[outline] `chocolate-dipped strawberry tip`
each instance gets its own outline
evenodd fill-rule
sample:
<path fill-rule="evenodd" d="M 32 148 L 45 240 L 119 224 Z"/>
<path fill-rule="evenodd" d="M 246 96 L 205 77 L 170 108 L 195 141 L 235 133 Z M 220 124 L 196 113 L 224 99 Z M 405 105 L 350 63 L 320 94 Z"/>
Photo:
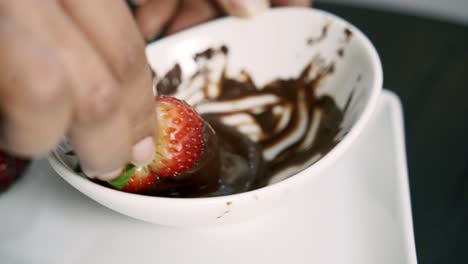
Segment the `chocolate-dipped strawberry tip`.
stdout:
<path fill-rule="evenodd" d="M 157 116 L 157 120 L 154 158 L 150 164 L 142 166 L 138 166 L 131 164 L 127 165 L 119 177 L 108 182 L 112 187 L 129 192 L 138 192 L 142 191 L 150 186 L 159 182 L 161 178 L 168 177 L 176 177 L 186 171 L 195 167 L 199 162 L 202 155 L 205 142 L 205 137 L 215 137 L 214 133 L 207 123 L 203 120 L 193 108 L 183 101 L 173 97 L 167 96 L 155 96 L 155 109 Z M 211 131 L 210 135 L 206 135 L 205 131 Z"/>

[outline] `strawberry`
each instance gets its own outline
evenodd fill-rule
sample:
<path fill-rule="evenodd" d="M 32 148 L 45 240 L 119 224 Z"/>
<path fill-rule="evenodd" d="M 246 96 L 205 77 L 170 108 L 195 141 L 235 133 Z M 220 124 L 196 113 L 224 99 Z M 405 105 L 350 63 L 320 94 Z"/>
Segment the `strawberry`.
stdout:
<path fill-rule="evenodd" d="M 204 141 L 203 138 L 203 131 L 204 121 L 196 112 L 196 111 L 183 101 L 169 96 L 156 96 L 157 130 L 157 137 L 155 141 L 156 146 L 155 157 L 152 163 L 147 166 L 140 166 L 128 165 L 120 176 L 117 179 L 107 182 L 115 188 L 130 192 L 137 192 L 142 191 L 149 186 L 158 182 L 161 177 L 171 177 L 183 172 L 193 167 L 198 161 L 202 154 Z"/>
<path fill-rule="evenodd" d="M 19 177 L 25 169 L 28 162 L 23 159 L 13 157 L 5 153 L 0 151 L 0 192 L 1 192 L 7 189 L 15 179 Z"/>
<path fill-rule="evenodd" d="M 109 184 L 118 189 L 128 192 L 135 193 L 144 190 L 150 186 L 158 181 L 158 177 L 151 172 L 148 166 L 140 166 L 138 167 L 130 164 L 126 166 L 126 167 L 122 174 L 117 178 L 108 182 Z"/>
<path fill-rule="evenodd" d="M 156 155 L 154 161 L 150 166 L 152 171 L 159 176 L 171 176 L 184 171 L 190 168 L 199 160 L 202 153 L 203 143 L 203 129 L 204 121 L 193 108 L 184 102 L 173 97 L 165 96 L 158 96 L 156 99 L 156 109 L 158 121 L 158 137 L 156 141 Z"/>

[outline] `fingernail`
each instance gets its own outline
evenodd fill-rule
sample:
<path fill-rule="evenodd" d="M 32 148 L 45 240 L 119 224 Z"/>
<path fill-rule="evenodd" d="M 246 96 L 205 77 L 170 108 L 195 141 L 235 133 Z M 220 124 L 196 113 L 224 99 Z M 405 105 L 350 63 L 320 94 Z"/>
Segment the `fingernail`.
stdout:
<path fill-rule="evenodd" d="M 111 180 L 116 178 L 122 173 L 123 169 L 124 168 L 120 168 L 115 170 L 109 171 L 111 172 L 100 173 L 90 170 L 86 169 L 86 167 L 83 167 L 83 171 L 85 175 L 92 179 L 96 178 L 100 180 L 105 181 Z"/>
<path fill-rule="evenodd" d="M 269 1 L 267 0 L 219 0 L 220 4 L 224 7 L 225 11 L 230 15 L 242 17 L 251 17 L 255 15 L 259 14 L 269 9 Z"/>
<path fill-rule="evenodd" d="M 152 162 L 153 158 L 154 158 L 155 146 L 154 141 L 152 137 L 146 137 L 133 146 L 132 151 L 132 163 L 138 166 L 143 166 L 147 165 Z"/>

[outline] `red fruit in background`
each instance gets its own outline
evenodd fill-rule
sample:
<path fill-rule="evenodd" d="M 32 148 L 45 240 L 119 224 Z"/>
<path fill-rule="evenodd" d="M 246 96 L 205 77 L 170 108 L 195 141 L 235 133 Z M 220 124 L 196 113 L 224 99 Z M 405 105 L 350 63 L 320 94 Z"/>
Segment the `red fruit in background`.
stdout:
<path fill-rule="evenodd" d="M 22 174 L 26 167 L 28 163 L 28 161 L 24 159 L 16 158 L 10 155 L 0 151 L 0 192 L 4 191 Z"/>

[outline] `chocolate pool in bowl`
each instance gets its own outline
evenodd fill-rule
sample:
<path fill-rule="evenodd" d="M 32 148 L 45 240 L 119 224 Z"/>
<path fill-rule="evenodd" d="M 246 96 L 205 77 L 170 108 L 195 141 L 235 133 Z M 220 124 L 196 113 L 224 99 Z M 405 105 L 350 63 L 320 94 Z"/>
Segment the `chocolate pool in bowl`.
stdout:
<path fill-rule="evenodd" d="M 329 95 L 318 96 L 316 92 L 323 80 L 333 73 L 335 64 L 321 65 L 320 60 L 316 59 L 309 63 L 296 77 L 272 80 L 262 87 L 257 86 L 250 75 L 245 70 L 233 78 L 226 75 L 229 56 L 229 48 L 224 45 L 216 48 L 209 48 L 194 55 L 193 59 L 198 63 L 197 71 L 186 79 L 182 79 L 183 73 L 179 64 L 175 64 L 173 68 L 160 78 L 155 74 L 155 89 L 157 95 L 170 95 L 185 99 L 190 102 L 213 128 L 215 133 L 207 133 L 211 129 L 204 127 L 206 143 L 200 162 L 192 169 L 171 177 L 164 177 L 138 193 L 145 195 L 171 197 L 208 197 L 237 194 L 266 186 L 280 174 L 282 179 L 299 172 L 300 169 L 317 161 L 337 144 L 341 138 L 337 136 L 341 129 L 344 113 L 352 98 L 351 94 L 344 109 L 340 109 Z M 213 59 L 223 63 L 220 70 L 218 64 L 212 64 Z M 112 188 L 108 183 L 95 180 L 100 184 Z"/>
<path fill-rule="evenodd" d="M 50 158 L 52 166 L 67 182 L 86 195 L 105 206 L 123 214 L 142 220 L 163 225 L 188 227 L 235 223 L 264 214 L 277 207 L 291 202 L 317 182 L 317 178 L 326 178 L 328 168 L 334 165 L 355 140 L 369 119 L 377 101 L 382 84 L 382 73 L 380 61 L 375 50 L 367 38 L 351 24 L 331 14 L 318 10 L 302 8 L 284 8 L 272 10 L 252 19 L 227 18 L 216 20 L 155 42 L 147 47 L 148 60 L 155 73 L 154 93 L 171 95 L 189 102 L 217 131 L 219 144 L 232 151 L 247 164 L 254 164 L 255 173 L 250 177 L 229 178 L 230 173 L 218 173 L 221 162 L 214 162 L 213 176 L 218 181 L 208 193 L 194 195 L 169 192 L 155 196 L 126 193 L 96 184 L 73 170 L 76 165 L 75 161 L 64 153 L 68 150 L 61 146 Z"/>
<path fill-rule="evenodd" d="M 351 94 L 343 110 L 339 108 L 332 97 L 325 95 L 318 96 L 316 92 L 323 80 L 334 72 L 334 63 L 324 64 L 319 58 L 315 58 L 293 77 L 285 79 L 274 79 L 261 87 L 257 86 L 248 72 L 242 71 L 236 76 L 227 76 L 227 63 L 229 59 L 229 48 L 224 45 L 217 47 L 210 47 L 194 55 L 193 59 L 197 64 L 197 71 L 186 79 L 182 79 L 183 72 L 180 65 L 176 64 L 160 78 L 155 73 L 155 90 L 157 95 L 170 95 L 186 100 L 194 106 L 214 128 L 219 139 L 222 150 L 237 147 L 248 151 L 238 151 L 229 159 L 225 158 L 226 151 L 220 151 L 221 159 L 213 163 L 221 166 L 210 167 L 210 177 L 217 180 L 218 187 L 201 194 L 198 189 L 193 189 L 195 195 L 189 193 L 184 196 L 213 196 L 234 194 L 264 187 L 277 177 L 285 178 L 297 173 L 299 169 L 316 162 L 339 142 L 338 134 L 341 129 L 344 113 L 352 98 Z M 235 172 L 223 168 L 234 162 L 239 167 L 246 167 L 243 173 Z M 149 192 L 154 195 L 168 195 L 160 192 Z M 207 187 L 202 181 L 200 186 Z M 237 182 L 229 185 L 228 182 Z M 174 193 L 179 194 L 175 188 Z"/>

